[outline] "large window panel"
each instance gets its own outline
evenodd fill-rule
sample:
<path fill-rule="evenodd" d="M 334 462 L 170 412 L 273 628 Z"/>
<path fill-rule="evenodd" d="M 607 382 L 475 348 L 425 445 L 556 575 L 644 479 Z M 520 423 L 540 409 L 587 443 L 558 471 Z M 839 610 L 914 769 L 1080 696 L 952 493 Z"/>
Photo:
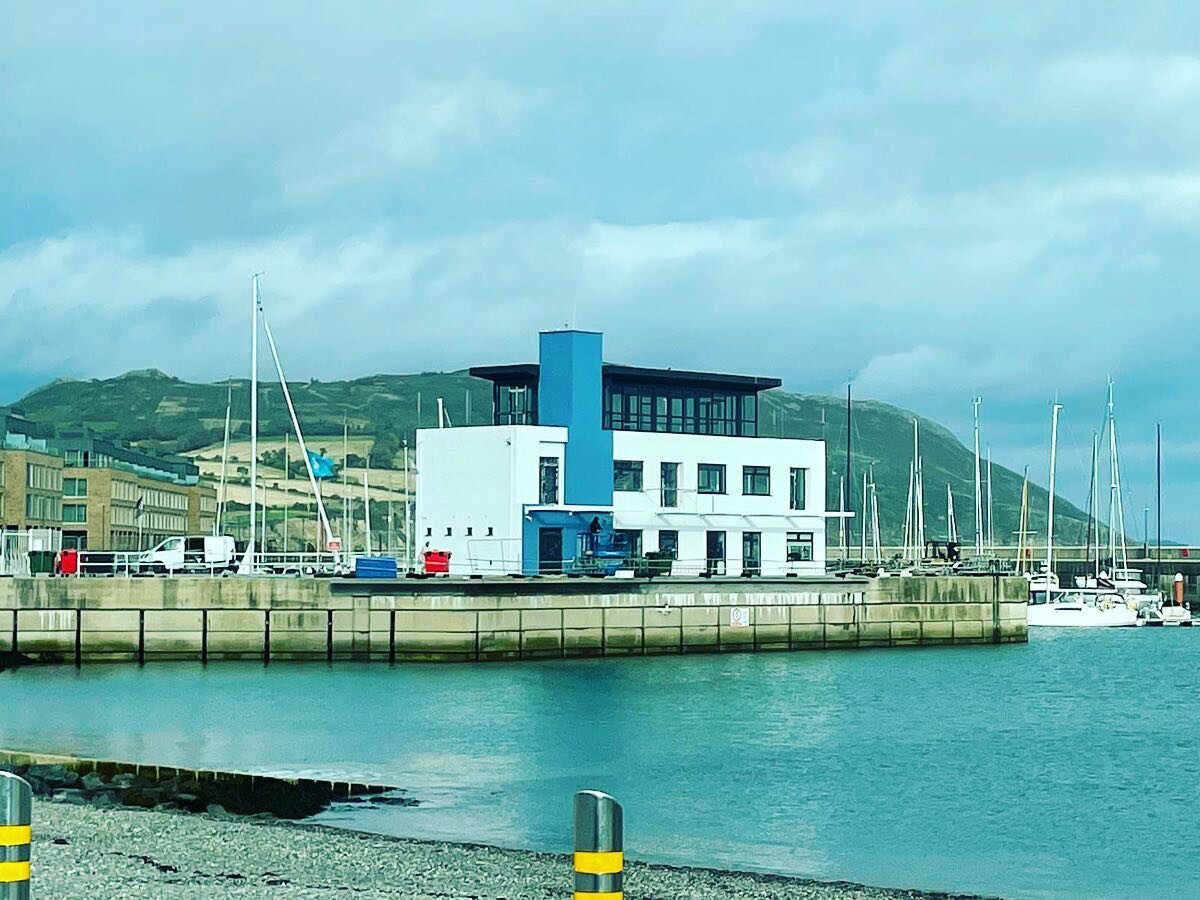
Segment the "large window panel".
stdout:
<path fill-rule="evenodd" d="M 698 492 L 702 494 L 726 494 L 726 468 L 724 464 L 698 464 Z"/>
<path fill-rule="evenodd" d="M 743 495 L 766 496 L 770 495 L 770 468 L 766 466 L 743 466 Z"/>
<path fill-rule="evenodd" d="M 807 470 L 803 468 L 796 468 L 792 467 L 790 473 L 789 508 L 793 510 L 804 510 L 806 506 L 806 492 Z"/>
<path fill-rule="evenodd" d="M 660 469 L 661 493 L 660 500 L 661 506 L 665 508 L 673 508 L 678 507 L 678 477 L 679 463 L 669 462 L 662 462 Z"/>
<path fill-rule="evenodd" d="M 639 492 L 643 489 L 643 465 L 642 461 L 620 460 L 614 460 L 614 474 L 613 487 L 614 491 Z"/>

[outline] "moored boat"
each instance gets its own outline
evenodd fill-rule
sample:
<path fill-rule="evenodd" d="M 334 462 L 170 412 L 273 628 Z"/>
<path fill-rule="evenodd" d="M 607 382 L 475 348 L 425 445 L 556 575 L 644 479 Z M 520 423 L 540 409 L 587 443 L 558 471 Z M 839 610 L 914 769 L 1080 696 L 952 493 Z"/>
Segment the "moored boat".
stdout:
<path fill-rule="evenodd" d="M 1082 594 L 1051 595 L 1049 602 L 1031 603 L 1028 609 L 1028 626 L 1033 627 L 1037 626 L 1062 627 L 1135 627 L 1140 624 L 1137 611 L 1129 607 L 1120 596 L 1115 594 L 1093 595 Z"/>

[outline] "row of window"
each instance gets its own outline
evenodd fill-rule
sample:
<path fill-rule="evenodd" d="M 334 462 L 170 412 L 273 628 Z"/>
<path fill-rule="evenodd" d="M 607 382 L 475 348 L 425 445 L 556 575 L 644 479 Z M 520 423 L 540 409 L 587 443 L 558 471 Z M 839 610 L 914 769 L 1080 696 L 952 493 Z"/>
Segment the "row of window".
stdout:
<path fill-rule="evenodd" d="M 35 520 L 61 522 L 61 500 L 56 496 L 26 493 L 26 518 Z"/>
<path fill-rule="evenodd" d="M 813 561 L 814 532 L 786 532 L 786 561 L 791 562 Z M 722 562 L 726 559 L 726 531 L 708 531 L 706 535 L 706 556 L 710 563 L 718 560 Z M 743 561 L 752 561 L 756 566 L 761 565 L 761 532 L 743 532 Z M 663 529 L 658 531 L 658 551 L 671 553 L 672 558 L 678 558 L 679 531 Z M 616 532 L 622 536 L 631 556 L 641 556 L 643 552 L 643 534 L 641 530 L 620 529 Z"/>
<path fill-rule="evenodd" d="M 62 488 L 62 474 L 60 469 L 39 464 L 27 463 L 27 479 L 26 483 L 29 488 L 39 490 L 49 490 L 61 492 Z"/>
<path fill-rule="evenodd" d="M 188 506 L 187 494 L 152 488 L 142 490 L 143 502 L 145 506 L 163 509 L 187 511 Z"/>
<path fill-rule="evenodd" d="M 187 516 L 164 512 L 147 512 L 137 520 L 136 524 L 146 531 L 187 532 Z M 125 522 L 117 522 L 117 514 L 119 508 L 113 508 L 113 515 L 114 524 L 132 524 Z"/>
<path fill-rule="evenodd" d="M 739 436 L 755 436 L 757 428 L 757 395 L 753 393 L 744 394 L 660 385 L 616 383 L 605 385 L 603 427 L 612 430 Z"/>
<path fill-rule="evenodd" d="M 135 503 L 138 495 L 138 488 L 136 482 L 114 479 L 112 482 L 112 499 Z"/>
<path fill-rule="evenodd" d="M 64 455 L 64 464 L 71 467 L 114 468 L 114 459 L 106 454 L 82 450 L 65 450 Z"/>
<path fill-rule="evenodd" d="M 474 536 L 474 526 L 467 526 L 464 530 L 465 536 L 470 537 Z M 494 537 L 494 527 L 490 526 L 486 528 L 486 537 Z M 453 527 L 445 527 L 445 537 L 453 537 Z M 426 527 L 424 536 L 428 538 L 433 536 L 433 531 L 432 527 Z"/>
<path fill-rule="evenodd" d="M 614 460 L 613 491 L 638 492 L 643 490 L 643 462 L 634 460 Z M 700 463 L 697 472 L 697 491 L 701 494 L 727 494 L 726 464 Z M 771 496 L 771 469 L 767 466 L 748 466 L 742 466 L 742 495 L 747 496 Z M 678 507 L 679 463 L 665 462 L 660 464 L 660 505 L 667 508 Z M 789 509 L 805 510 L 807 470 L 802 468 L 791 468 L 789 478 Z"/>

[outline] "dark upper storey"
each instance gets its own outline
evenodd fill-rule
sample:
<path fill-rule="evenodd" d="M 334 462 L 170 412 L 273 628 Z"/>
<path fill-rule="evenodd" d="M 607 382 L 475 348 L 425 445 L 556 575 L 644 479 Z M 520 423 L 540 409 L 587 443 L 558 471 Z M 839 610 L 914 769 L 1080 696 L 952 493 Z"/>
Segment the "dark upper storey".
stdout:
<path fill-rule="evenodd" d="M 603 402 L 603 428 L 613 430 L 736 436 L 758 436 L 758 392 L 782 386 L 777 378 L 706 373 L 605 364 L 602 368 Z M 470 375 L 493 382 L 493 422 L 498 425 L 538 425 L 538 393 L 541 374 L 538 363 L 470 368 Z"/>

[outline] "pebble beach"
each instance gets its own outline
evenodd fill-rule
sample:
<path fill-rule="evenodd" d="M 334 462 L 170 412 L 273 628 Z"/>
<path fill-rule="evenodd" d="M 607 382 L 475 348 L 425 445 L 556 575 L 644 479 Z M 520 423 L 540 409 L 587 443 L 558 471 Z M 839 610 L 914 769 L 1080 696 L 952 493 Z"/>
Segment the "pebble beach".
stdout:
<path fill-rule="evenodd" d="M 467 845 L 399 839 L 304 824 L 227 816 L 106 807 L 38 799 L 34 801 L 33 895 L 40 898 L 190 898 L 201 897 L 294 898 L 412 898 L 416 900 L 516 900 L 520 898 L 562 898 L 571 895 L 571 864 L 568 856 Z M 628 862 L 625 895 L 629 900 L 669 900 L 718 898 L 836 900 L 881 900 L 961 897 L 957 895 L 880 888 L 703 869 L 677 868 Z"/>

